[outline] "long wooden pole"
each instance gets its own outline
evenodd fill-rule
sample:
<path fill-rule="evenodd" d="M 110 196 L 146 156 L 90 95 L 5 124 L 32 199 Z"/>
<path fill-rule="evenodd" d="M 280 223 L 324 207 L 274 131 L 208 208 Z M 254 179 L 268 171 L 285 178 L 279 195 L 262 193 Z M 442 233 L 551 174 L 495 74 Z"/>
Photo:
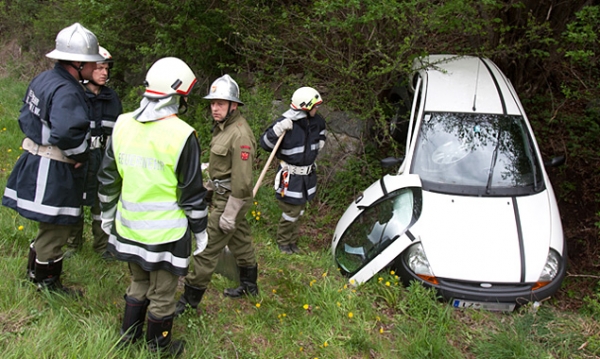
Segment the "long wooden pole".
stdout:
<path fill-rule="evenodd" d="M 275 155 L 277 150 L 281 143 L 285 135 L 285 131 L 279 138 L 272 151 L 267 161 L 265 166 L 260 175 L 257 181 L 253 190 L 253 197 L 255 197 L 258 190 L 265 175 L 269 167 L 271 162 Z"/>

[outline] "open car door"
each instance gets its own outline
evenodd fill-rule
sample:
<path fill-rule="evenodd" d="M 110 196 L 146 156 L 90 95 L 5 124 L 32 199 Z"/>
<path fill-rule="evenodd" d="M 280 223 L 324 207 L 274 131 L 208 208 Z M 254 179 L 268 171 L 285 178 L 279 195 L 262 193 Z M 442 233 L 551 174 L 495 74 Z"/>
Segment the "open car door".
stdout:
<path fill-rule="evenodd" d="M 332 252 L 334 259 L 342 274 L 348 276 L 351 284 L 357 284 L 364 283 L 388 265 L 410 245 L 415 239 L 408 229 L 417 221 L 421 213 L 422 205 L 421 181 L 418 175 L 408 174 L 401 175 L 386 175 L 368 188 L 352 203 L 338 222 L 332 242 Z"/>

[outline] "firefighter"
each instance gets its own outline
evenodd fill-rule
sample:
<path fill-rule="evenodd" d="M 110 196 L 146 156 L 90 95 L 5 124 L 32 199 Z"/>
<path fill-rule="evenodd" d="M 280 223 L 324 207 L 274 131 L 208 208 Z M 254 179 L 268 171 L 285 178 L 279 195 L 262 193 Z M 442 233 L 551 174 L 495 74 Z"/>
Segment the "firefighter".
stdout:
<path fill-rule="evenodd" d="M 318 91 L 310 87 L 301 87 L 295 91 L 292 97 L 290 108 L 268 128 L 260 138 L 260 146 L 268 152 L 272 151 L 280 136 L 284 137 L 275 155 L 280 161 L 275 181 L 275 195 L 282 213 L 278 226 L 276 240 L 280 251 L 286 254 L 301 253 L 297 244 L 299 236 L 299 220 L 306 208 L 306 203 L 315 197 L 317 188 L 317 175 L 315 161 L 318 154 L 325 144 L 326 136 L 325 120 L 316 112 L 323 101 Z"/>
<path fill-rule="evenodd" d="M 241 283 L 237 288 L 225 289 L 224 295 L 230 297 L 238 297 L 258 294 L 257 278 L 258 272 L 255 250 L 250 233 L 250 227 L 245 217 L 252 204 L 252 168 L 256 147 L 256 143 L 252 130 L 238 108 L 243 105 L 239 98 L 239 86 L 229 75 L 224 75 L 213 82 L 208 94 L 204 99 L 210 100 L 211 113 L 215 123 L 210 148 L 209 166 L 210 186 L 215 189 L 212 198 L 212 208 L 208 221 L 208 234 L 209 242 L 204 252 L 194 255 L 194 269 L 185 279 L 184 292 L 177 304 L 176 315 L 183 313 L 189 305 L 196 310 L 216 268 L 220 254 L 226 245 L 235 257 Z"/>
<path fill-rule="evenodd" d="M 62 272 L 64 254 L 62 248 L 67 242 L 70 233 L 82 217 L 82 204 L 89 152 L 90 106 L 81 81 L 91 79 L 97 62 L 105 59 L 100 55 L 96 36 L 80 24 L 76 23 L 57 33 L 55 49 L 45 56 L 57 60 L 53 69 L 43 72 L 32 80 L 23 99 L 24 104 L 20 111 L 19 124 L 25 136 L 22 146 L 24 151 L 17 161 L 8 179 L 3 198 L 2 204 L 17 211 L 21 216 L 39 223 L 38 233 L 30 246 L 28 265 L 28 278 L 37 284 L 38 288 L 78 295 L 82 293 L 63 286 L 60 279 Z"/>
<path fill-rule="evenodd" d="M 91 104 L 91 136 L 90 157 L 88 163 L 88 170 L 86 178 L 84 205 L 91 207 L 93 242 L 92 246 L 95 252 L 101 255 L 103 259 L 109 260 L 113 258 L 107 250 L 108 236 L 101 228 L 100 208 L 97 194 L 98 186 L 97 175 L 103 156 L 108 138 L 111 134 L 117 117 L 122 113 L 122 105 L 117 93 L 106 85 L 110 78 L 110 70 L 113 66 L 113 59 L 110 53 L 100 45 L 99 52 L 104 60 L 98 62 L 91 79 L 85 83 L 86 94 Z M 69 243 L 70 251 L 77 251 L 82 247 L 84 222 L 82 217 L 72 236 Z"/>
<path fill-rule="evenodd" d="M 197 81 L 195 75 L 185 62 L 172 56 L 157 60 L 148 70 L 145 82 L 146 89 L 137 111 L 120 115 L 114 127 L 98 176 L 102 223 L 102 227 L 109 235 L 107 248 L 118 260 L 127 261 L 131 274 L 131 281 L 125 295 L 125 310 L 121 330 L 121 345 L 133 343 L 143 336 L 143 325 L 147 315 L 146 341 L 150 352 L 160 351 L 177 356 L 184 351 L 184 342 L 172 339 L 173 314 L 175 309 L 175 295 L 179 277 L 187 274 L 191 256 L 192 236 L 196 239 L 197 251 L 202 251 L 207 242 L 207 208 L 200 164 L 200 147 L 194 129 L 177 116 L 187 109 L 186 98 Z"/>

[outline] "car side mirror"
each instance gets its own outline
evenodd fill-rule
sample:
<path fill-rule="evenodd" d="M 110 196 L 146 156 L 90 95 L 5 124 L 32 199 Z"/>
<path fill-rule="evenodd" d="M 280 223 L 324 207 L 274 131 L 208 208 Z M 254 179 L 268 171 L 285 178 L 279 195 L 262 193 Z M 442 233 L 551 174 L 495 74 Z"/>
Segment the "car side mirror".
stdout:
<path fill-rule="evenodd" d="M 404 157 L 394 158 L 396 157 L 388 157 L 383 159 L 382 159 L 380 163 L 383 168 L 387 168 L 395 166 L 401 163 L 404 159 Z"/>
<path fill-rule="evenodd" d="M 547 167 L 557 167 L 562 165 L 565 163 L 565 159 L 566 159 L 564 155 L 562 155 L 553 158 L 544 162 L 544 166 Z"/>

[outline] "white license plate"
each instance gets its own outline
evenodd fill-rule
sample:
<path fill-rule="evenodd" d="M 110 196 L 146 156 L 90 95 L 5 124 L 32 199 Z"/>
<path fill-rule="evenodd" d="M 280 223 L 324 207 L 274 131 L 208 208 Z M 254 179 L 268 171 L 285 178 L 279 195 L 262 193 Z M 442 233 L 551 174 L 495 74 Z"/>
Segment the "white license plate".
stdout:
<path fill-rule="evenodd" d="M 478 302 L 462 300 L 455 299 L 452 303 L 453 307 L 458 308 L 485 309 L 483 310 L 495 311 L 512 312 L 517 304 L 511 303 L 505 303 L 483 302 Z"/>

